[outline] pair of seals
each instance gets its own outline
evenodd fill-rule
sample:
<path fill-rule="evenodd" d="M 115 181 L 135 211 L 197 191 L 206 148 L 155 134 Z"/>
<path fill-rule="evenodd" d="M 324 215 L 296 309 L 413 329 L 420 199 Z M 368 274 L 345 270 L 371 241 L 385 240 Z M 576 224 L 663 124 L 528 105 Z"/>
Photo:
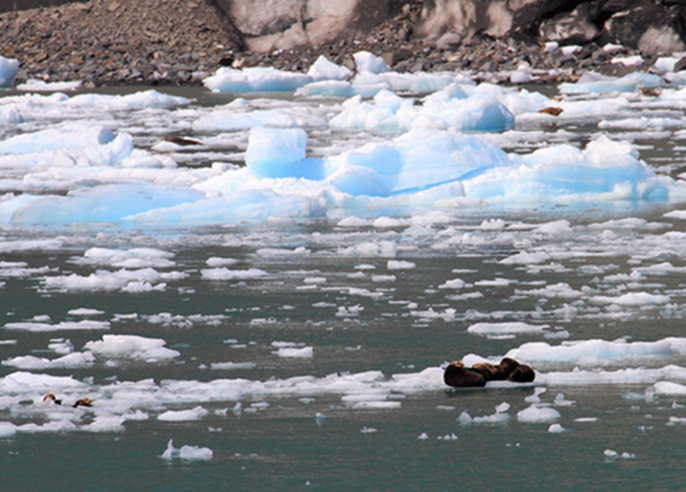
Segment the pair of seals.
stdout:
<path fill-rule="evenodd" d="M 512 358 L 505 358 L 497 365 L 486 363 L 480 363 L 476 364 L 470 368 L 465 367 L 463 363 L 458 361 L 454 361 L 445 369 L 444 376 L 444 381 L 448 386 L 457 387 L 483 387 L 489 381 L 508 381 L 522 383 L 532 382 L 535 378 L 535 373 L 529 365 L 521 364 Z"/>
<path fill-rule="evenodd" d="M 90 398 L 85 397 L 76 401 L 72 406 L 74 408 L 81 406 L 92 407 L 92 402 Z M 53 393 L 49 393 L 43 397 L 43 401 L 51 401 L 58 405 L 62 405 L 62 400 L 56 398 Z"/>

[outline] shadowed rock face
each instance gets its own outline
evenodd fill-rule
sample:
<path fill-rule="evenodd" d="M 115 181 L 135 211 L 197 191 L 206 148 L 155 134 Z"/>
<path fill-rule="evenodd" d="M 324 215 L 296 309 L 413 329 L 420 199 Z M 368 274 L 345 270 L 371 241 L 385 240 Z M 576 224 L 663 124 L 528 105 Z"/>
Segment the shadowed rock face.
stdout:
<path fill-rule="evenodd" d="M 339 39 L 351 39 L 359 34 L 364 35 L 376 26 L 399 12 L 403 5 L 411 2 L 407 0 L 344 0 L 338 1 L 320 0 L 217 0 L 217 4 L 231 17 L 235 25 L 244 38 L 249 50 L 264 52 L 279 49 L 287 49 L 304 45 L 318 46 Z"/>

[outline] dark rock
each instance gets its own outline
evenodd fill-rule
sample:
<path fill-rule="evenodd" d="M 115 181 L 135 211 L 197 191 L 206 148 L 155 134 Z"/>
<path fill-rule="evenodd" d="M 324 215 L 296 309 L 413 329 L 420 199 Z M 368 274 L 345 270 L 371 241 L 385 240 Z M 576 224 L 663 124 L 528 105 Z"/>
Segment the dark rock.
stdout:
<path fill-rule="evenodd" d="M 686 56 L 683 56 L 675 63 L 673 71 L 676 72 L 682 71 L 682 70 L 686 69 Z"/>
<path fill-rule="evenodd" d="M 589 3 L 583 3 L 569 13 L 563 13 L 542 22 L 539 30 L 541 38 L 547 41 L 554 41 L 575 44 L 588 42 L 594 39 L 599 33 L 599 29 L 592 23 L 591 14 L 591 7 Z"/>

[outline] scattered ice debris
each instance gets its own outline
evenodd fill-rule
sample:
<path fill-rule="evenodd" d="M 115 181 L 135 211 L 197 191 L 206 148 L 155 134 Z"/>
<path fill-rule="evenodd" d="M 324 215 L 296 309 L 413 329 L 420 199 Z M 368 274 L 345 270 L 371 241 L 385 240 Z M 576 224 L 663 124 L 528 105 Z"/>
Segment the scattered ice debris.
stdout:
<path fill-rule="evenodd" d="M 551 424 L 548 429 L 549 434 L 550 433 L 559 433 L 566 432 L 566 429 L 561 426 L 560 424 L 556 423 L 555 424 Z"/>
<path fill-rule="evenodd" d="M 548 407 L 540 407 L 533 404 L 525 409 L 518 412 L 517 414 L 517 418 L 520 422 L 533 423 L 547 423 L 556 420 L 561 417 L 560 413 L 555 409 Z"/>
<path fill-rule="evenodd" d="M 206 447 L 184 445 L 180 448 L 175 448 L 173 445 L 173 439 L 170 439 L 166 449 L 160 457 L 160 458 L 171 461 L 176 458 L 186 461 L 205 461 L 213 459 L 213 451 Z"/>
<path fill-rule="evenodd" d="M 440 440 L 451 441 L 455 441 L 459 439 L 459 438 L 456 434 L 452 433 L 451 434 L 447 434 L 443 436 L 438 436 L 437 439 Z"/>
<path fill-rule="evenodd" d="M 169 410 L 161 414 L 157 418 L 157 420 L 168 422 L 176 422 L 193 421 L 198 420 L 209 414 L 209 411 L 200 406 L 199 406 L 192 409 L 175 411 Z"/>
<path fill-rule="evenodd" d="M 611 449 L 606 449 L 603 453 L 606 459 L 606 460 L 625 459 L 632 459 L 636 457 L 635 454 L 630 453 L 626 452 L 620 453 Z"/>

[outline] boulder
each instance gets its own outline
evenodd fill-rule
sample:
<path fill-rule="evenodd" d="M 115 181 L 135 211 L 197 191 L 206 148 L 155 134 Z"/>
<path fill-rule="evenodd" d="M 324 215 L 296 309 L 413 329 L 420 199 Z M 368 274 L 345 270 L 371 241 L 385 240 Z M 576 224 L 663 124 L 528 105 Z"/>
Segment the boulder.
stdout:
<path fill-rule="evenodd" d="M 217 0 L 217 4 L 230 18 L 243 37 L 249 50 L 259 52 L 267 52 L 275 50 L 283 50 L 305 45 L 316 47 L 340 39 L 349 39 L 365 34 L 384 21 L 400 12 L 404 4 L 412 3 L 408 0 L 351 0 L 347 1 L 313 0 L 289 0 L 285 1 L 263 0 Z"/>
<path fill-rule="evenodd" d="M 686 5 L 674 3 L 670 5 L 666 2 L 659 2 L 655 0 L 643 0 L 636 2 L 632 2 L 631 8 L 614 12 L 604 23 L 604 34 L 614 42 L 633 48 L 639 48 L 644 55 L 654 55 L 660 53 L 671 53 L 675 51 L 684 51 L 686 47 Z M 621 6 L 622 2 L 614 1 L 607 4 Z"/>

